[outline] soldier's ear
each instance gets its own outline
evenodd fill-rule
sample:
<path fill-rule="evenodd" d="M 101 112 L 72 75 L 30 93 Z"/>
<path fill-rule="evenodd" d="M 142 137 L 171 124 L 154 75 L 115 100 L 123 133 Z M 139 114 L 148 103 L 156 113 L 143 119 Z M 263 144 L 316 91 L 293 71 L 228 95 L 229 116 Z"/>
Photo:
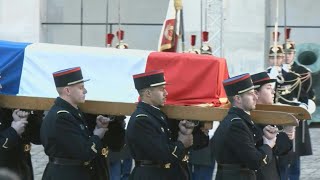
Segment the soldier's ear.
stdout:
<path fill-rule="evenodd" d="M 233 98 L 234 102 L 239 103 L 240 103 L 241 99 L 240 95 L 235 95 Z"/>
<path fill-rule="evenodd" d="M 146 94 L 149 98 L 151 95 L 151 90 L 150 89 L 146 89 Z"/>
<path fill-rule="evenodd" d="M 69 87 L 67 86 L 65 87 L 64 88 L 65 93 L 69 96 L 71 94 L 70 91 Z"/>

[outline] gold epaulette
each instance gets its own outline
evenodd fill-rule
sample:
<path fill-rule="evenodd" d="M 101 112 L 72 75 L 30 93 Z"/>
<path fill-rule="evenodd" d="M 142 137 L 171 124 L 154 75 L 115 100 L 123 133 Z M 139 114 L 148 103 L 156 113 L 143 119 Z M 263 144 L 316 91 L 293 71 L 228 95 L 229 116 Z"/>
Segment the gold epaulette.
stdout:
<path fill-rule="evenodd" d="M 140 117 L 148 117 L 148 115 L 144 114 L 139 114 L 135 116 L 137 117 L 135 118 Z"/>
<path fill-rule="evenodd" d="M 62 113 L 69 113 L 69 112 L 65 110 L 61 110 L 57 112 L 57 114 Z"/>

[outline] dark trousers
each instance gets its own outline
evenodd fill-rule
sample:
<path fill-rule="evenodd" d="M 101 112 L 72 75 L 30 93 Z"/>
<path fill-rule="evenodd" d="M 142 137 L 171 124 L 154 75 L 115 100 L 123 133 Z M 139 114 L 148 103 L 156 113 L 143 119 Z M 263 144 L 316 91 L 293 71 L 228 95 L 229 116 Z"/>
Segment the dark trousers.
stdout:
<path fill-rule="evenodd" d="M 132 159 L 126 159 L 121 161 L 121 160 L 110 163 L 110 180 L 128 180 L 128 178 L 131 172 L 132 166 Z"/>
<path fill-rule="evenodd" d="M 214 164 L 210 166 L 204 165 L 191 165 L 192 175 L 192 180 L 212 180 L 214 168 L 215 166 L 215 164 Z"/>
<path fill-rule="evenodd" d="M 279 168 L 280 170 L 281 180 L 299 180 L 300 176 L 300 157 L 298 156 L 294 156 L 290 163 L 286 163 L 287 161 L 280 158 L 279 161 Z"/>

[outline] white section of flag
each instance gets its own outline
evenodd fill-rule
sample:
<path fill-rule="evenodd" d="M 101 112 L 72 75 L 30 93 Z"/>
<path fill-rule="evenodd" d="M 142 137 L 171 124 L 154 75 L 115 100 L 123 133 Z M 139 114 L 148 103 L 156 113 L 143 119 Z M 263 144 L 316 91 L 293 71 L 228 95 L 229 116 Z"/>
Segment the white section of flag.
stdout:
<path fill-rule="evenodd" d="M 84 79 L 90 79 L 90 81 L 84 83 L 88 92 L 85 99 L 89 100 L 120 102 L 137 102 L 138 95 L 134 87 L 132 75 L 135 74 L 144 72 L 146 65 L 148 56 L 152 51 L 133 50 L 127 49 L 122 50 L 111 48 L 85 47 L 81 46 L 59 45 L 52 44 L 36 43 L 26 47 L 25 51 L 24 60 L 20 84 L 19 95 L 22 96 L 49 97 L 53 98 L 58 96 L 55 87 L 52 73 L 59 70 L 80 66 L 84 77 Z"/>

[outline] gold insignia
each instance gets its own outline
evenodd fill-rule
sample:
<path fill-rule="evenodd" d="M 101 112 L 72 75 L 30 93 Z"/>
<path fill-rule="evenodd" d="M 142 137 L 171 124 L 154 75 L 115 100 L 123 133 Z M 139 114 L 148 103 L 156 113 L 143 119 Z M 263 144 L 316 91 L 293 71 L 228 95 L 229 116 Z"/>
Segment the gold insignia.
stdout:
<path fill-rule="evenodd" d="M 267 162 L 267 154 L 264 159 L 263 158 L 263 162 L 265 163 L 266 166 Z"/>
<path fill-rule="evenodd" d="M 164 132 L 164 128 L 162 126 L 161 128 L 162 132 Z"/>
<path fill-rule="evenodd" d="M 189 155 L 185 155 L 183 159 L 182 160 L 182 161 L 187 162 L 188 162 L 189 158 Z"/>
<path fill-rule="evenodd" d="M 69 113 L 69 112 L 65 110 L 61 110 L 57 112 L 57 114 L 62 113 Z"/>
<path fill-rule="evenodd" d="M 93 150 L 96 154 L 97 153 L 96 146 L 94 142 L 93 145 L 91 146 L 92 152 Z"/>
<path fill-rule="evenodd" d="M 164 34 L 165 38 L 170 41 L 172 41 L 174 34 L 174 26 L 173 26 L 170 24 L 169 24 L 165 27 Z"/>
<path fill-rule="evenodd" d="M 88 162 L 87 160 L 85 163 L 84 161 L 84 166 L 86 166 L 90 164 L 89 160 Z"/>
<path fill-rule="evenodd" d="M 24 147 L 24 152 L 29 152 L 31 149 L 31 145 L 29 144 L 25 144 Z"/>
<path fill-rule="evenodd" d="M 106 157 L 107 157 L 109 152 L 108 147 L 104 147 L 106 148 L 102 148 L 101 154 Z"/>
<path fill-rule="evenodd" d="M 1 146 L 6 149 L 8 148 L 6 145 L 8 141 L 8 139 L 7 137 L 3 145 Z"/>
<path fill-rule="evenodd" d="M 168 163 L 163 166 L 167 169 L 169 169 L 171 165 L 171 164 L 172 163 Z"/>

